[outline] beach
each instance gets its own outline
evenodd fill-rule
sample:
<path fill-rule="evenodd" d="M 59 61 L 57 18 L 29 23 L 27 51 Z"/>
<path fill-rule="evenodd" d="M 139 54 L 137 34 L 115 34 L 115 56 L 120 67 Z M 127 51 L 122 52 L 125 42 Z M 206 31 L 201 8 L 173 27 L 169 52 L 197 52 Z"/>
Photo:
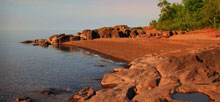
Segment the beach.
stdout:
<path fill-rule="evenodd" d="M 0 10 L 1 14 L 0 23 L 0 95 L 0 102 L 220 102 L 220 0 L 114 0 L 72 0 L 62 1 L 56 0 L 52 1 L 46 0 L 2 0 Z"/>
<path fill-rule="evenodd" d="M 110 56 L 114 58 L 121 59 L 121 60 L 129 62 L 135 59 L 143 56 L 147 54 L 158 54 L 166 56 L 181 56 L 186 54 L 190 52 L 191 50 L 208 46 L 213 45 L 220 42 L 220 40 L 217 39 L 213 40 L 202 39 L 196 40 L 192 39 L 190 40 L 182 39 L 178 40 L 172 39 L 153 39 L 133 38 L 102 38 L 104 39 L 99 39 L 80 41 L 65 42 L 60 45 L 76 46 L 87 49 L 91 50 Z"/>
<path fill-rule="evenodd" d="M 179 33 L 175 31 L 171 32 L 171 30 L 167 36 L 167 32 L 154 31 L 154 30 L 145 32 L 137 28 L 128 28 L 124 25 L 112 27 L 108 27 L 92 30 L 85 30 L 74 35 L 68 34 L 56 34 L 51 36 L 47 39 L 43 39 L 27 40 L 20 43 L 26 44 L 33 44 L 38 45 L 44 48 L 51 47 L 55 48 L 57 47 L 66 48 L 77 47 L 81 49 L 99 54 L 100 56 L 104 56 L 126 63 L 124 66 L 116 67 L 109 73 L 104 74 L 100 81 L 102 88 L 97 90 L 92 87 L 88 87 L 74 93 L 68 100 L 72 102 L 104 102 L 102 101 L 111 102 L 128 102 L 132 101 L 137 102 L 182 102 L 194 99 L 200 102 L 216 102 L 220 101 L 219 94 L 220 96 L 220 85 L 219 81 L 220 75 L 219 65 L 220 55 L 220 45 L 219 30 L 211 29 L 198 30 L 187 32 L 181 32 Z M 48 94 L 54 90 L 47 90 Z M 97 65 L 104 68 L 106 67 L 102 65 Z M 191 98 L 186 99 L 184 95 Z M 126 33 L 130 31 L 132 32 L 130 34 Z M 137 34 L 134 37 L 133 33 Z M 122 31 L 126 31 L 123 34 Z"/>
<path fill-rule="evenodd" d="M 219 55 L 219 48 L 220 42 L 219 38 L 211 38 L 203 33 L 199 34 L 191 33 L 190 34 L 174 36 L 167 39 L 143 38 L 105 38 L 81 41 L 75 41 L 65 42 L 60 45 L 67 46 L 75 46 L 100 53 L 123 61 L 130 62 L 127 67 L 121 68 L 115 68 L 113 73 L 109 73 L 105 74 L 101 82 L 101 85 L 106 88 L 96 91 L 92 91 L 94 89 L 86 88 L 76 93 L 72 96 L 71 101 L 99 102 L 104 101 L 111 102 L 109 101 L 131 102 L 129 101 L 140 102 L 186 102 L 182 100 L 187 100 L 187 98 L 183 98 L 185 94 L 189 101 L 194 99 L 201 102 L 219 102 L 219 92 L 218 88 L 220 87 L 218 82 L 219 78 L 219 68 L 218 70 L 219 62 L 218 63 Z M 179 99 L 178 97 L 174 95 L 179 95 Z M 84 96 L 81 95 L 88 95 Z"/>

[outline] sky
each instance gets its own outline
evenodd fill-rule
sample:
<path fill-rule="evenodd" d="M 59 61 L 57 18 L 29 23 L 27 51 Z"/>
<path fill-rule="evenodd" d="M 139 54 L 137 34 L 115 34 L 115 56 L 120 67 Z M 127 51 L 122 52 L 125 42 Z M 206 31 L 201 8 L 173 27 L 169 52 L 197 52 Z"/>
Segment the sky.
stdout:
<path fill-rule="evenodd" d="M 99 28 L 105 26 L 111 26 L 124 24 L 132 27 L 139 26 L 147 26 L 151 20 L 157 19 L 159 16 L 160 8 L 156 6 L 159 0 L 0 0 L 0 29 L 7 30 L 73 30 L 92 29 Z M 182 0 L 167 0 L 172 3 L 176 2 L 180 3 Z"/>

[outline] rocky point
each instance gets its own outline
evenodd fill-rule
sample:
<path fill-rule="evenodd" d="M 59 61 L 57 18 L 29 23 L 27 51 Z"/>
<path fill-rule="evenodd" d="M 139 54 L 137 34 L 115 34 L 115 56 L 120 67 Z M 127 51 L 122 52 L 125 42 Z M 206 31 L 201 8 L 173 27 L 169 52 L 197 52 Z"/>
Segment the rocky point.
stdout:
<path fill-rule="evenodd" d="M 216 102 L 220 102 L 220 46 L 218 43 L 218 46 L 210 47 L 194 51 L 190 54 L 184 56 L 174 57 L 166 57 L 158 55 L 154 55 L 150 54 L 140 58 L 138 58 L 130 63 L 128 68 L 116 68 L 113 73 L 105 74 L 103 80 L 102 78 L 101 85 L 106 88 L 93 92 L 94 94 L 89 97 L 82 97 L 76 100 L 81 100 L 80 102 L 115 102 L 176 102 L 185 102 L 180 100 L 173 100 L 170 95 L 177 93 L 191 93 L 196 92 L 203 93 L 207 95 Z M 75 94 L 72 98 L 76 97 Z"/>

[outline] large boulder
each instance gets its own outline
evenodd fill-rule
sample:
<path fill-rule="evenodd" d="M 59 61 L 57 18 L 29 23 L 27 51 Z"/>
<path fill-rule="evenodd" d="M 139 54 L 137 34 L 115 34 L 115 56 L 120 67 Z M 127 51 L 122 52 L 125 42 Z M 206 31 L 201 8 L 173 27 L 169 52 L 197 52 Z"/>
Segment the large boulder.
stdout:
<path fill-rule="evenodd" d="M 126 33 L 126 29 L 127 30 L 130 28 L 126 25 L 117 25 L 112 28 L 115 29 L 116 29 L 123 32 L 124 33 Z"/>
<path fill-rule="evenodd" d="M 85 30 L 83 30 L 80 36 L 82 38 L 87 39 L 87 35 L 89 36 L 90 34 L 91 36 L 90 32 L 91 34 L 91 30 L 87 29 Z M 89 34 L 87 34 L 87 33 L 88 33 Z"/>
<path fill-rule="evenodd" d="M 50 37 L 47 39 L 48 43 L 53 44 L 59 44 L 65 42 L 70 41 L 73 36 L 74 35 L 68 34 L 70 35 L 60 34 L 56 34 L 58 35 L 54 35 Z"/>
<path fill-rule="evenodd" d="M 99 38 L 99 36 L 95 31 L 87 29 L 88 30 L 84 30 L 80 36 L 82 38 L 86 39 L 87 40 L 91 40 L 97 38 Z"/>
<path fill-rule="evenodd" d="M 119 31 L 115 29 L 115 30 L 112 31 L 111 37 L 114 38 L 120 38 L 120 35 L 123 33 Z"/>
<path fill-rule="evenodd" d="M 69 100 L 69 101 L 74 102 L 83 102 L 89 99 L 97 93 L 91 88 L 89 87 L 87 88 L 86 88 L 74 94 Z"/>
<path fill-rule="evenodd" d="M 74 35 L 76 36 L 80 36 L 81 34 L 81 32 L 79 32 Z"/>
<path fill-rule="evenodd" d="M 70 37 L 70 41 L 79 41 L 80 40 L 80 36 L 72 36 L 74 37 Z"/>
<path fill-rule="evenodd" d="M 121 31 L 120 36 L 121 37 L 129 37 L 130 33 L 131 32 L 129 27 L 126 25 L 117 25 L 113 27 L 113 29 L 118 30 L 120 33 Z"/>
<path fill-rule="evenodd" d="M 131 38 L 135 38 L 138 34 L 139 33 L 135 30 L 137 29 L 132 29 L 134 30 L 131 30 L 130 36 Z"/>
<path fill-rule="evenodd" d="M 121 31 L 124 33 L 121 33 L 120 37 L 129 37 L 130 36 L 130 32 L 132 31 L 129 30 L 128 30 Z"/>
<path fill-rule="evenodd" d="M 57 38 L 57 39 L 60 45 L 60 43 L 61 43 L 70 41 L 70 37 L 73 37 L 73 35 L 64 35 Z"/>
<path fill-rule="evenodd" d="M 142 29 L 136 29 L 138 33 L 138 35 L 142 35 L 146 34 L 144 30 Z"/>
<path fill-rule="evenodd" d="M 69 41 L 70 41 L 70 38 L 75 36 L 71 35 L 73 34 L 67 34 L 69 35 L 64 35 L 62 40 L 64 41 L 62 42 Z"/>
<path fill-rule="evenodd" d="M 125 30 L 130 28 L 126 25 L 116 25 L 112 28 L 120 30 Z"/>
<path fill-rule="evenodd" d="M 51 36 L 47 39 L 50 44 L 51 42 L 51 44 L 56 42 L 57 38 L 65 35 L 64 33 L 60 34 L 56 34 Z"/>
<path fill-rule="evenodd" d="M 109 73 L 104 75 L 104 77 L 101 82 L 101 85 L 107 87 L 111 86 L 111 88 L 103 89 L 96 91 L 96 95 L 82 95 L 86 97 L 91 96 L 85 100 L 80 100 L 80 102 L 104 102 L 102 101 L 109 102 L 169 102 L 181 102 L 173 99 L 170 95 L 177 93 L 187 93 L 198 92 L 203 93 L 207 95 L 216 102 L 220 102 L 220 56 L 220 45 L 215 46 L 206 48 L 194 51 L 190 54 L 184 56 L 174 57 L 173 56 L 169 57 L 151 54 L 152 55 L 147 55 L 136 59 L 129 64 L 130 67 L 125 69 L 115 69 L 115 73 Z M 79 99 L 85 99 L 84 97 Z"/>
<path fill-rule="evenodd" d="M 98 34 L 98 30 L 92 30 L 92 39 L 100 38 L 100 35 Z"/>
<path fill-rule="evenodd" d="M 98 33 L 101 39 L 102 38 L 111 38 L 111 34 L 113 30 L 113 28 L 111 27 L 106 27 L 98 29 Z"/>
<path fill-rule="evenodd" d="M 170 32 L 168 31 L 164 31 L 163 33 L 162 31 L 162 36 L 166 38 L 169 38 L 170 36 Z"/>

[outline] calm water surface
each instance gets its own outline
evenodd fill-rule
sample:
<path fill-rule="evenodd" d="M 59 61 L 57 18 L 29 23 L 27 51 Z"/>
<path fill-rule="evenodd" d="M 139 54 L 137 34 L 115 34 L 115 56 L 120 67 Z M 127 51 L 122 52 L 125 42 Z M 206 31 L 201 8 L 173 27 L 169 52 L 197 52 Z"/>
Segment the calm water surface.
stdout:
<path fill-rule="evenodd" d="M 38 92 L 39 90 L 43 90 L 47 88 L 52 88 L 63 89 L 76 90 L 76 91 L 89 86 L 96 89 L 100 89 L 100 81 L 94 80 L 102 78 L 105 73 L 113 72 L 112 71 L 113 68 L 123 66 L 125 63 L 120 62 L 110 59 L 102 57 L 98 54 L 74 47 L 60 46 L 54 47 L 50 46 L 47 48 L 43 48 L 39 46 L 35 46 L 22 44 L 18 43 L 24 40 L 32 39 L 47 38 L 53 34 L 60 33 L 74 34 L 78 31 L 69 31 L 65 32 L 59 31 L 0 31 L 0 102 L 6 102 L 17 97 L 24 96 L 29 96 L 39 102 L 64 102 L 74 93 L 67 93 L 59 95 L 53 96 L 49 96 L 43 95 Z"/>
<path fill-rule="evenodd" d="M 213 100 L 210 100 L 208 96 L 204 94 L 200 93 L 189 93 L 187 94 L 177 93 L 173 95 L 170 96 L 175 100 L 180 100 L 194 102 L 213 102 Z"/>

